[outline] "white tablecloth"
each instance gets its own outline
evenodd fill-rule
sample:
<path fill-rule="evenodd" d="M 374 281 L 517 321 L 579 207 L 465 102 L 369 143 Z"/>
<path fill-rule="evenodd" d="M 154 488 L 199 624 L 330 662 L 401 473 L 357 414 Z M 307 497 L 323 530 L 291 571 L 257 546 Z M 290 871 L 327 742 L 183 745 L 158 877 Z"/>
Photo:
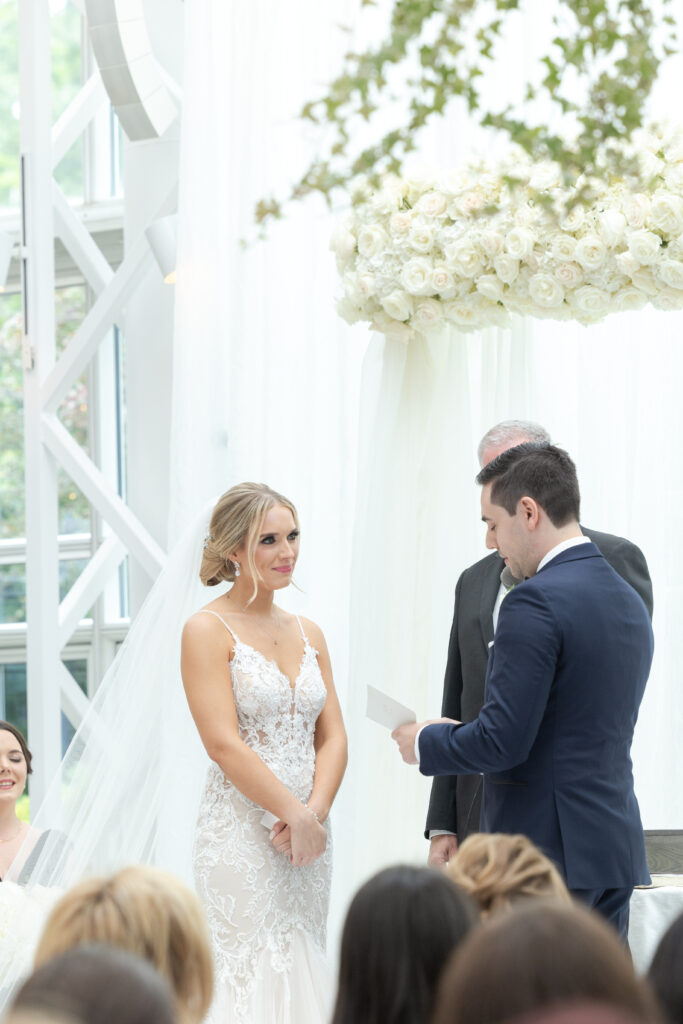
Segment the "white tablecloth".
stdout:
<path fill-rule="evenodd" d="M 677 917 L 683 913 L 683 875 L 679 876 L 652 876 L 655 884 L 652 888 L 634 890 L 630 905 L 630 917 L 628 937 L 635 968 L 641 973 L 645 973 L 649 967 L 652 957 L 663 934 Z"/>

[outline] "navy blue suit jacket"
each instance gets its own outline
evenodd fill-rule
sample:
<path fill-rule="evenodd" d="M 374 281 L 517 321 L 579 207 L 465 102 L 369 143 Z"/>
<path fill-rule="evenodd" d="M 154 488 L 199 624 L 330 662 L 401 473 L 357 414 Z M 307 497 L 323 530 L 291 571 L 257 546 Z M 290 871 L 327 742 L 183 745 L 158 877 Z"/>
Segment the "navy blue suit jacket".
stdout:
<path fill-rule="evenodd" d="M 484 773 L 482 831 L 525 834 L 556 862 L 571 889 L 618 888 L 649 882 L 640 814 L 634 791 L 630 750 L 638 711 L 650 669 L 653 650 L 653 632 L 645 605 L 633 589 L 613 570 L 593 543 L 585 543 L 562 551 L 535 575 L 511 591 L 502 603 L 495 638 L 489 649 L 484 707 L 475 721 L 461 726 L 435 725 L 424 728 L 419 738 L 420 770 L 425 775 Z"/>

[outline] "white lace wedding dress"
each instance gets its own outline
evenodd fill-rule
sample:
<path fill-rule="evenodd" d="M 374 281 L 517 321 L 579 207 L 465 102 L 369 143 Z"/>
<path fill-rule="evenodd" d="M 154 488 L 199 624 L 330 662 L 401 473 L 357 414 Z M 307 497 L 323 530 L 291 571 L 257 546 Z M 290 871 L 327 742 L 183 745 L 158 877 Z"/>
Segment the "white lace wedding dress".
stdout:
<path fill-rule="evenodd" d="M 207 914 L 214 948 L 215 998 L 208 1020 L 215 1024 L 323 1024 L 328 1020 L 333 995 L 330 969 L 324 956 L 331 870 L 331 837 L 324 855 L 308 867 L 292 867 L 285 855 L 276 853 L 269 839 L 269 830 L 260 822 L 265 811 L 235 789 L 216 764 L 210 766 L 197 821 L 194 851 L 195 882 Z M 298 799 L 306 802 L 312 790 L 315 766 L 314 734 L 316 721 L 325 703 L 326 691 L 314 648 L 310 645 L 299 622 L 305 644 L 295 685 L 263 654 L 241 641 L 218 614 L 235 641 L 230 671 L 241 737 Z"/>

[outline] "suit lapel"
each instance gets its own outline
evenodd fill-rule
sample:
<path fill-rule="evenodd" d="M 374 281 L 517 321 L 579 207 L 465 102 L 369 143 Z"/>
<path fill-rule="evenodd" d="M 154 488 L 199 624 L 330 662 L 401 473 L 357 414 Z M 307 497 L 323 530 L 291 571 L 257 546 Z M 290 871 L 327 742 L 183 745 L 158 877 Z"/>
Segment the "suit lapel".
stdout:
<path fill-rule="evenodd" d="M 485 647 L 487 647 L 494 635 L 492 617 L 496 599 L 500 585 L 500 574 L 504 564 L 498 555 L 492 555 L 490 563 L 486 568 L 486 573 L 482 575 L 482 582 L 479 611 L 480 624 Z"/>

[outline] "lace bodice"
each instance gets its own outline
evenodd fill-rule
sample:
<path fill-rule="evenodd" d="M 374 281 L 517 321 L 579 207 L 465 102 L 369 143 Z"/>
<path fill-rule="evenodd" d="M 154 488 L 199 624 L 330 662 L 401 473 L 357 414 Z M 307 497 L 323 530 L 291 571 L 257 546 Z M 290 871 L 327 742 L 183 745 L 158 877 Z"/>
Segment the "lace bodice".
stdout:
<path fill-rule="evenodd" d="M 264 811 L 235 788 L 215 763 L 210 765 L 200 809 L 195 840 L 195 880 L 207 912 L 214 948 L 217 988 L 230 995 L 226 1004 L 215 1008 L 210 1019 L 249 1020 L 266 970 L 282 977 L 291 971 L 297 943 L 312 941 L 319 950 L 324 951 L 330 879 L 331 845 L 328 837 L 328 851 L 310 866 L 293 868 L 287 857 L 275 852 L 261 819 Z M 229 670 L 241 737 L 296 797 L 306 803 L 312 790 L 315 770 L 315 725 L 327 697 L 316 653 L 302 631 L 304 647 L 298 673 L 293 684 L 276 663 L 239 639 L 221 617 L 217 615 L 234 637 L 234 651 Z"/>
<path fill-rule="evenodd" d="M 293 686 L 274 661 L 269 660 L 260 652 L 236 639 L 233 659 L 230 666 L 234 697 L 242 739 L 255 750 L 272 771 L 300 799 L 307 797 L 312 787 L 315 764 L 314 735 L 316 721 L 325 703 L 326 691 L 317 660 L 317 652 L 304 636 L 304 649 L 297 677 Z"/>

